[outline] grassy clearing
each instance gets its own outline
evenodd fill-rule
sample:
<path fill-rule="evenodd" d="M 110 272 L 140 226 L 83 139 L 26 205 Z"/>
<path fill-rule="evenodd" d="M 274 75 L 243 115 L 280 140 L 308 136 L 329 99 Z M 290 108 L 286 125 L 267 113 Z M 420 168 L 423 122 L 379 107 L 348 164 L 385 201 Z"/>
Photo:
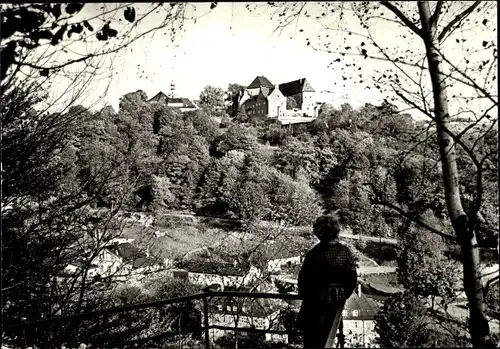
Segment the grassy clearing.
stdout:
<path fill-rule="evenodd" d="M 123 235 L 126 238 L 133 238 L 142 249 L 149 248 L 150 253 L 160 258 L 168 258 L 172 259 L 181 257 L 191 250 L 205 246 L 212 246 L 223 239 L 227 238 L 227 232 L 217 229 L 207 228 L 201 225 L 180 225 L 167 228 L 159 228 L 154 226 L 146 227 L 140 224 L 131 224 L 124 228 Z M 159 236 L 154 233 L 159 232 Z"/>
<path fill-rule="evenodd" d="M 167 258 L 174 259 L 183 257 L 186 253 L 204 246 L 213 247 L 216 251 L 219 249 L 227 252 L 231 251 L 246 250 L 251 246 L 266 245 L 265 250 L 266 259 L 288 258 L 304 254 L 319 241 L 311 233 L 311 227 L 281 227 L 276 224 L 260 224 L 253 235 L 240 227 L 233 226 L 222 220 L 195 217 L 184 215 L 164 215 L 155 218 L 154 224 L 148 227 L 138 222 L 127 224 L 122 235 L 126 238 L 133 238 L 142 249 L 149 248 L 150 253 L 160 258 Z M 380 264 L 384 265 L 394 260 L 394 246 L 384 245 L 380 247 L 378 243 L 370 242 L 361 242 L 357 240 L 341 239 L 347 245 L 358 259 L 360 266 L 374 267 Z"/>

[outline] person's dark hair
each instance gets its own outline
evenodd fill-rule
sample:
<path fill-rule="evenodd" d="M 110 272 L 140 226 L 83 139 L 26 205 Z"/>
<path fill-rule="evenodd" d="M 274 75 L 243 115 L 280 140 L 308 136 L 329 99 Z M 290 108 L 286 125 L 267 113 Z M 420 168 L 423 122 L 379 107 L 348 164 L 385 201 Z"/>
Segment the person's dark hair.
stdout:
<path fill-rule="evenodd" d="M 340 229 L 340 224 L 338 219 L 336 216 L 329 214 L 331 215 L 325 215 L 321 216 L 314 222 L 313 227 L 313 231 L 316 236 L 322 241 L 328 241 L 336 239 L 339 237 Z"/>

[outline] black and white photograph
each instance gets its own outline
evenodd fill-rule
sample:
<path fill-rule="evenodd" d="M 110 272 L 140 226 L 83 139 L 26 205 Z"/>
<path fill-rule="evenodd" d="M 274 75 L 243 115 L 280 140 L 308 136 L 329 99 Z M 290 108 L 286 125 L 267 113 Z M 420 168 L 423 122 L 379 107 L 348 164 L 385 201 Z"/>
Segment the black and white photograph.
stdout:
<path fill-rule="evenodd" d="M 500 348 L 497 1 L 287 1 L 283 2 L 178 2 L 0 3 L 1 217 L 1 349 L 44 349 L 147 348 L 162 349 L 327 348 Z"/>

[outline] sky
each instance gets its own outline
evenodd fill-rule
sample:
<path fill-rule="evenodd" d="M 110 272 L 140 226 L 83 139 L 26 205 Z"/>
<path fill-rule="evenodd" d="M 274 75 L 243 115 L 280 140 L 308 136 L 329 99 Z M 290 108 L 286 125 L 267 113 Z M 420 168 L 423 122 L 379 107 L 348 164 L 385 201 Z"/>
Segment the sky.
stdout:
<path fill-rule="evenodd" d="M 334 57 L 331 53 L 316 51 L 313 47 L 323 47 L 326 42 L 334 48 L 344 47 L 354 42 L 362 42 L 353 36 L 346 42 L 346 34 L 329 31 L 327 38 L 323 26 L 329 22 L 301 17 L 299 22 L 292 23 L 281 32 L 274 32 L 278 25 L 277 19 L 270 19 L 270 12 L 259 11 L 251 12 L 245 8 L 245 3 L 220 3 L 211 11 L 209 3 L 196 3 L 191 6 L 191 14 L 198 18 L 195 23 L 187 21 L 181 34 L 176 35 L 174 44 L 160 31 L 153 36 L 145 37 L 131 44 L 127 49 L 106 58 L 101 67 L 106 72 L 111 62 L 113 68 L 110 77 L 92 82 L 89 95 L 82 105 L 92 104 L 95 99 L 97 108 L 108 105 L 118 108 L 119 98 L 125 94 L 141 89 L 151 98 L 160 91 L 169 92 L 171 82 L 175 83 L 177 96 L 197 100 L 203 88 L 208 85 L 226 89 L 231 82 L 248 86 L 257 75 L 265 75 L 274 85 L 305 77 L 320 95 L 322 100 L 339 106 L 346 101 L 357 108 L 365 103 L 380 104 L 384 97 L 375 89 L 366 89 L 367 84 L 373 86 L 372 75 L 389 67 L 386 63 L 349 56 L 345 57 L 344 65 L 330 65 Z M 407 49 L 413 52 L 421 52 L 423 48 L 421 41 L 410 42 L 402 36 L 408 31 L 388 21 L 377 21 L 372 30 L 381 46 Z M 103 4 L 87 4 L 81 14 L 86 16 L 100 13 Z M 355 33 L 362 29 L 354 18 L 346 16 L 344 25 Z M 142 30 L 160 20 L 164 14 L 160 13 L 150 16 L 149 20 L 137 29 Z M 308 7 L 311 15 L 325 12 L 322 6 L 311 3 Z M 474 40 L 480 40 L 481 30 L 473 33 Z M 135 4 L 138 11 L 148 4 Z M 313 39 L 313 45 L 307 46 L 307 38 Z M 463 50 L 457 45 L 448 48 Z M 59 92 L 63 85 L 58 84 Z M 346 61 L 352 68 L 345 66 Z M 454 41 L 448 40 L 453 45 Z"/>

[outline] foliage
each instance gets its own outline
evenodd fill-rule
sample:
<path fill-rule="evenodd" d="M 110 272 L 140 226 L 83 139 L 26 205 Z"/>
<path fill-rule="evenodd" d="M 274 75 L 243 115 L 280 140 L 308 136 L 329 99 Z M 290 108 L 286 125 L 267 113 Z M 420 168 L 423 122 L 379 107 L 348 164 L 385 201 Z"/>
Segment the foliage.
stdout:
<path fill-rule="evenodd" d="M 226 132 L 219 136 L 215 139 L 212 145 L 212 154 L 217 157 L 221 157 L 225 154 L 232 150 L 247 151 L 251 150 L 254 146 L 256 142 L 256 135 L 254 130 L 240 124 L 232 124 L 227 128 Z"/>
<path fill-rule="evenodd" d="M 416 227 L 414 223 L 409 223 L 402 228 L 398 233 L 400 248 L 397 259 L 398 265 L 397 273 L 399 282 L 408 290 L 421 297 L 431 297 L 433 307 L 435 297 L 441 297 L 445 302 L 455 297 L 460 288 L 459 264 L 449 260 L 445 255 L 446 242 L 440 237 L 434 235 L 423 229 Z M 432 213 L 427 210 L 424 220 L 429 221 L 432 217 Z"/>
<path fill-rule="evenodd" d="M 227 97 L 226 96 L 226 101 L 229 105 L 228 109 L 228 114 L 233 118 L 237 117 L 239 106 L 240 106 L 240 102 L 243 96 L 245 90 L 245 86 L 239 84 L 231 83 L 228 86 L 226 93 Z"/>
<path fill-rule="evenodd" d="M 321 208 L 318 201 L 316 193 L 309 187 L 304 179 L 300 179 L 296 182 L 290 177 L 277 171 L 272 171 L 271 176 L 269 196 L 270 200 L 270 219 L 280 221 L 295 225 L 304 225 L 312 223 L 321 213 Z"/>
<path fill-rule="evenodd" d="M 206 86 L 200 94 L 199 99 L 200 97 L 200 107 L 208 111 L 213 113 L 219 110 L 224 107 L 224 91 L 222 88 L 210 86 Z"/>
<path fill-rule="evenodd" d="M 485 298 L 486 308 L 486 313 L 492 318 L 497 320 L 500 318 L 499 293 L 500 295 L 499 289 L 499 285 L 498 280 L 496 283 L 492 285 L 488 292 L 488 293 Z"/>
<path fill-rule="evenodd" d="M 378 335 L 377 340 L 378 344 L 382 347 L 396 348 L 417 347 L 422 347 L 426 341 L 423 335 L 426 324 L 426 309 L 422 302 L 411 293 L 399 293 L 390 297 L 384 304 L 375 319 L 375 330 Z"/>
<path fill-rule="evenodd" d="M 2 67 L 0 77 L 1 82 L 19 73 L 20 69 L 27 67 L 33 69 L 42 77 L 51 77 L 56 73 L 66 74 L 65 68 L 77 65 L 82 62 L 88 61 L 96 63 L 101 57 L 115 53 L 125 48 L 133 42 L 153 31 L 166 28 L 171 29 L 169 34 L 171 39 L 183 28 L 184 18 L 184 13 L 188 7 L 184 4 L 172 3 L 168 6 L 163 6 L 158 4 L 147 7 L 133 6 L 126 4 L 109 6 L 102 14 L 94 15 L 92 9 L 84 11 L 93 5 L 80 3 L 60 4 L 16 4 L 2 6 L 2 21 L 1 25 L 2 37 Z M 163 11 L 164 16 L 155 27 L 145 31 L 133 30 L 140 24 L 148 20 L 151 14 Z M 85 42 L 92 38 L 108 43 L 106 46 L 88 46 L 85 54 L 68 54 L 79 50 L 74 47 Z M 66 54 L 57 62 L 41 59 L 48 57 L 61 50 Z M 87 70 L 96 73 L 98 69 L 87 66 Z M 122 37 L 127 37 L 125 41 L 117 41 Z M 44 46 L 44 50 L 38 49 Z"/>

